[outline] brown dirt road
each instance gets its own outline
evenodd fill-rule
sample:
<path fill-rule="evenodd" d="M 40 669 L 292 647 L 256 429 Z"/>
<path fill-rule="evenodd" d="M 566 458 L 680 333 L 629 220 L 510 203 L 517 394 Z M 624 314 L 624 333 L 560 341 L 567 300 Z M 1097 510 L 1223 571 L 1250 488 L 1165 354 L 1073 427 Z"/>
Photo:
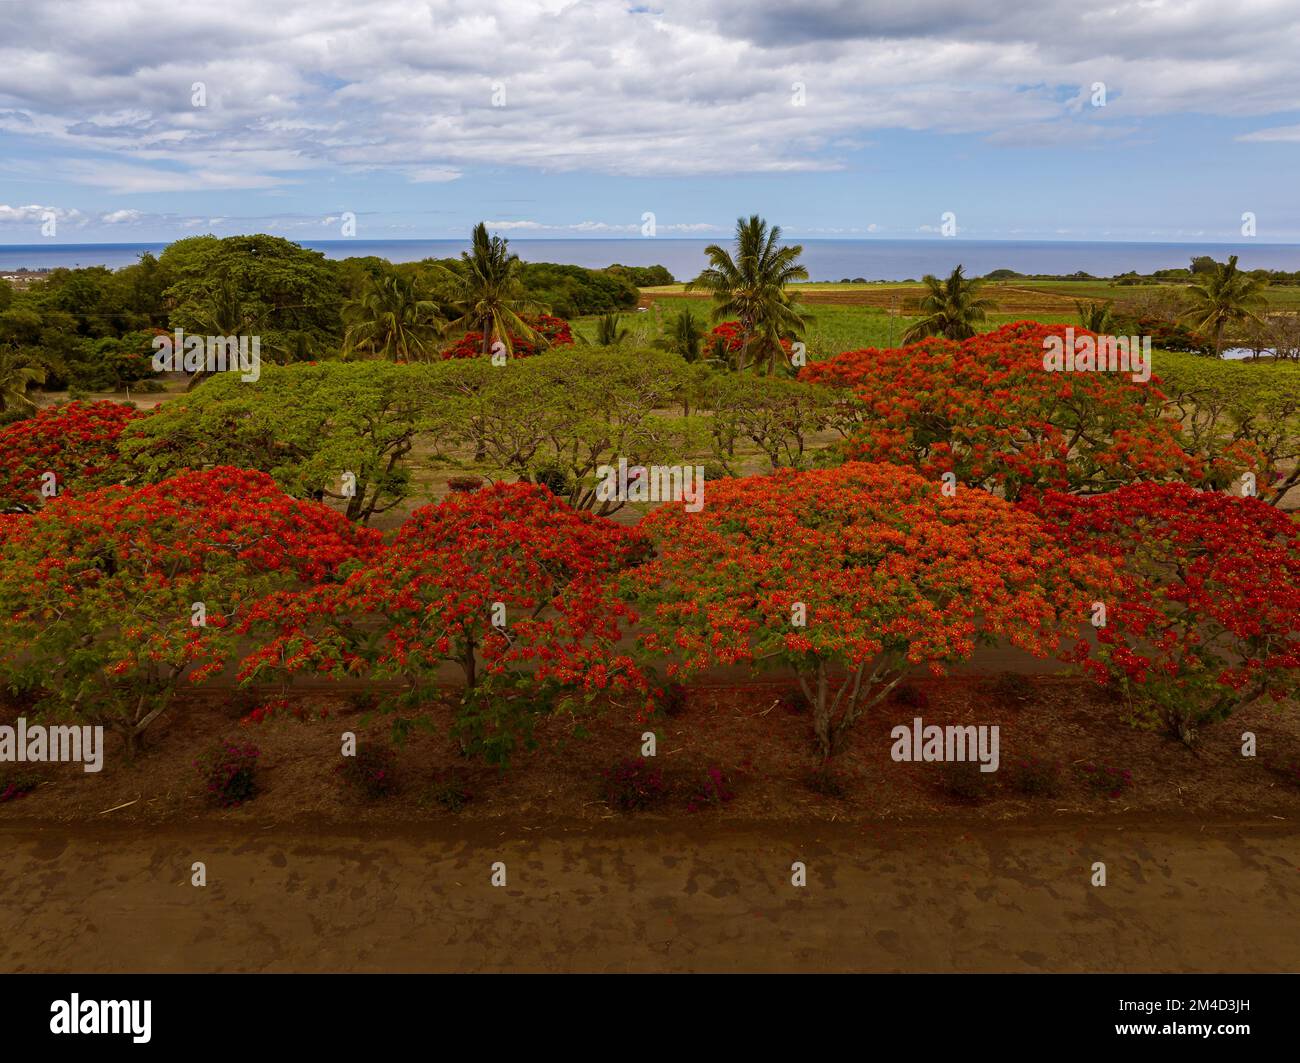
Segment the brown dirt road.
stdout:
<path fill-rule="evenodd" d="M 1300 838 L 1291 824 L 1197 824 L 1191 820 L 1162 826 L 1101 824 L 915 829 L 836 824 L 658 828 L 630 824 L 529 827 L 479 823 L 348 836 L 280 825 L 259 829 L 198 824 L 156 828 L 7 826 L 0 829 L 0 971 L 157 972 L 662 971 L 1082 971 L 1271 972 L 1300 970 Z M 807 887 L 792 887 L 790 867 L 797 860 L 807 863 Z M 205 862 L 209 882 L 201 889 L 190 884 L 192 862 Z M 1092 862 L 1106 862 L 1108 885 L 1090 886 Z M 507 885 L 489 884 L 494 861 L 506 863 Z"/>

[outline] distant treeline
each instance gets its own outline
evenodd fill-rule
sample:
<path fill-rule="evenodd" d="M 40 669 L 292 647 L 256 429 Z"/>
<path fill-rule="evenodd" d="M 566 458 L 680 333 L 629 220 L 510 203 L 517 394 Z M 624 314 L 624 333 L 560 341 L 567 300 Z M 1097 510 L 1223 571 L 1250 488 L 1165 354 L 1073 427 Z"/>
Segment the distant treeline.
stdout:
<path fill-rule="evenodd" d="M 152 340 L 157 330 L 181 329 L 196 335 L 258 334 L 263 356 L 281 362 L 333 357 L 340 351 L 345 329 L 344 310 L 386 276 L 415 281 L 419 291 L 436 302 L 447 281 L 438 265 L 460 273 L 465 267 L 460 258 L 395 264 L 374 256 L 333 260 L 285 239 L 264 235 L 219 238 L 208 235 L 177 240 L 156 256 L 146 252 L 135 265 L 113 270 L 102 266 L 52 269 L 24 288 L 0 280 L 0 352 L 34 359 L 45 369 L 45 388 L 87 391 L 115 390 L 150 380 Z M 638 304 L 638 287 L 673 283 L 674 278 L 664 266 L 635 267 L 616 264 L 602 271 L 554 263 L 523 263 L 519 272 L 526 297 L 554 316 L 565 318 L 630 310 Z"/>

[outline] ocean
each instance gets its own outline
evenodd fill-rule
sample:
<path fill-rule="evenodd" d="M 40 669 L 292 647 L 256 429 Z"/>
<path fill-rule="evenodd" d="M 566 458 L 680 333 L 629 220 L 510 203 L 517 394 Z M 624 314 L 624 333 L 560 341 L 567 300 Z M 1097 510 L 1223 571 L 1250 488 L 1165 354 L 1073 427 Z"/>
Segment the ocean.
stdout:
<path fill-rule="evenodd" d="M 1238 253 L 1241 267 L 1300 271 L 1300 245 L 1180 243 L 997 241 L 934 238 L 906 240 L 868 239 L 789 239 L 804 246 L 803 261 L 813 281 L 918 279 L 927 272 L 943 276 L 960 263 L 969 275 L 982 275 L 1001 267 L 1027 274 L 1068 274 L 1080 271 L 1097 276 L 1111 276 L 1131 270 L 1141 273 L 1186 266 L 1194 255 L 1207 254 L 1219 260 Z M 652 238 L 636 239 L 510 239 L 510 248 L 523 259 L 601 268 L 617 263 L 628 265 L 665 265 L 679 281 L 692 278 L 706 265 L 705 248 L 711 243 L 731 244 L 722 236 L 713 240 Z M 101 244 L 0 245 L 0 271 L 100 265 L 116 268 L 132 264 L 145 252 L 160 253 L 165 243 Z M 377 256 L 396 263 L 457 256 L 468 244 L 460 240 L 368 240 L 303 241 L 332 260 L 355 256 Z"/>

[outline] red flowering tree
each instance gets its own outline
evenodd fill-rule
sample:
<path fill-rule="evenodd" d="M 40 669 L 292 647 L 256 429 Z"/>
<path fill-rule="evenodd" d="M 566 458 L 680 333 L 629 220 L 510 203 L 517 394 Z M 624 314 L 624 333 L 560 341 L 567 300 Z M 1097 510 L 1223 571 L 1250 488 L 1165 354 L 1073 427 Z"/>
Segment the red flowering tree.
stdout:
<path fill-rule="evenodd" d="M 0 674 L 13 685 L 38 692 L 37 710 L 102 723 L 122 732 L 130 755 L 145 730 L 165 709 L 183 682 L 200 682 L 221 670 L 234 652 L 232 634 L 249 606 L 276 590 L 329 580 L 343 563 L 369 556 L 378 547 L 379 535 L 356 527 L 324 505 L 291 499 L 266 474 L 226 467 L 186 474 L 138 489 L 111 487 L 55 500 L 37 513 L 11 523 L 0 536 Z"/>
<path fill-rule="evenodd" d="M 1045 342 L 1062 334 L 1065 326 L 1020 322 L 960 342 L 933 337 L 898 349 L 852 351 L 803 369 L 801 380 L 853 388 L 864 405 L 862 423 L 846 447 L 849 458 L 870 461 L 884 460 L 910 465 L 933 477 L 952 471 L 960 483 L 999 491 L 1010 500 L 1047 489 L 1091 494 L 1139 480 L 1202 479 L 1213 474 L 1233 478 L 1257 463 L 1245 451 L 1222 458 L 1230 469 L 1209 470 L 1187 452 L 1177 423 L 1161 416 L 1164 400 L 1155 377 L 1143 384 L 1120 372 L 1052 372 L 1044 368 Z M 1076 328 L 1077 337 L 1095 335 Z"/>
<path fill-rule="evenodd" d="M 550 347 L 573 345 L 574 341 L 569 323 L 564 319 L 547 315 L 541 315 L 524 319 L 545 342 L 544 347 L 522 337 L 510 335 L 513 357 L 531 357 Z M 481 332 L 468 332 L 454 344 L 442 351 L 442 359 L 482 358 L 483 354 L 483 336 Z"/>
<path fill-rule="evenodd" d="M 746 335 L 743 327 L 739 321 L 725 321 L 712 328 L 709 333 L 707 342 L 715 357 L 721 357 L 729 362 L 737 362 L 746 348 Z M 788 338 L 781 338 L 778 343 L 788 362 L 793 351 L 793 341 Z M 748 337 L 751 346 L 755 343 L 756 337 L 751 333 Z"/>
<path fill-rule="evenodd" d="M 1077 655 L 1094 677 L 1117 685 L 1129 694 L 1140 721 L 1158 724 L 1191 745 L 1202 725 L 1227 717 L 1236 707 L 1266 696 L 1281 700 L 1300 690 L 1300 522 L 1257 499 L 1200 491 L 1186 485 L 1147 483 L 1090 498 L 1050 494 L 1038 509 L 1060 528 L 1061 539 L 1113 559 L 1120 577 L 1100 599 L 1106 605 L 1105 624 L 1097 630 L 1097 647 L 1081 642 Z"/>
<path fill-rule="evenodd" d="M 537 711 L 557 689 L 640 693 L 645 685 L 633 662 L 614 647 L 633 614 L 608 588 L 609 577 L 644 554 L 644 543 L 635 531 L 572 509 L 547 489 L 527 483 L 498 484 L 471 494 L 458 494 L 414 512 L 388 548 L 339 584 L 270 597 L 250 614 L 250 623 L 269 626 L 275 635 L 245 661 L 240 673 L 245 680 L 306 671 L 337 677 L 362 674 L 377 680 L 401 680 L 406 687 L 391 707 L 420 707 L 451 665 L 461 669 L 467 691 L 457 728 L 473 747 L 502 762 L 522 737 L 527 739 Z"/>
<path fill-rule="evenodd" d="M 117 440 L 129 422 L 143 415 L 130 406 L 108 402 L 74 402 L 67 405 L 47 408 L 30 417 L 0 428 L 0 512 L 27 513 L 40 508 L 51 497 L 70 492 L 82 491 L 111 482 L 118 467 Z"/>
<path fill-rule="evenodd" d="M 837 750 L 856 719 L 879 701 L 916 665 L 935 670 L 968 657 L 981 640 L 1004 640 L 1042 657 L 1058 649 L 1086 617 L 1088 580 L 1105 575 L 1105 565 L 1058 545 L 1046 523 L 986 492 L 966 488 L 947 498 L 937 484 L 905 468 L 852 462 L 834 470 L 803 472 L 780 470 L 769 476 L 711 482 L 703 509 L 693 514 L 674 504 L 654 510 L 642 525 L 655 544 L 657 556 L 625 577 L 626 592 L 640 604 L 646 649 L 672 657 L 669 676 L 684 678 L 716 664 L 772 662 L 793 669 L 813 710 L 815 732 L 825 757 Z"/>

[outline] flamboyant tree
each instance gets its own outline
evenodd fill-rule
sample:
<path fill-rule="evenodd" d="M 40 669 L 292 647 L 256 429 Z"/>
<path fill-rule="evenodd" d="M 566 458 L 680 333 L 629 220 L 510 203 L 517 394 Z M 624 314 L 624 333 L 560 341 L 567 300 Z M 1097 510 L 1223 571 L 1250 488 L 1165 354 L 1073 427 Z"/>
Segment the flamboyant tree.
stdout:
<path fill-rule="evenodd" d="M 573 345 L 574 341 L 569 323 L 561 318 L 543 314 L 526 316 L 522 319 L 533 330 L 533 336 L 529 338 L 510 333 L 508 350 L 511 357 L 531 357 L 546 349 Z M 455 343 L 443 349 L 440 356 L 444 359 L 462 359 L 482 357 L 483 335 L 481 331 L 470 331 L 461 336 Z"/>
<path fill-rule="evenodd" d="M 952 472 L 960 483 L 999 491 L 1010 500 L 1045 488 L 1091 494 L 1139 480 L 1202 479 L 1211 474 L 1199 458 L 1188 453 L 1178 423 L 1161 416 L 1164 400 L 1156 378 L 1138 383 L 1132 373 L 1088 371 L 1060 372 L 1044 369 L 1045 344 L 1061 336 L 1065 326 L 1020 322 L 962 341 L 932 338 L 897 349 L 852 351 L 803 369 L 801 380 L 853 388 L 863 404 L 862 421 L 846 447 L 850 459 L 908 464 L 931 476 Z M 1237 454 L 1222 459 L 1237 473 L 1249 455 Z M 1076 337 L 1092 335 L 1076 329 Z"/>
<path fill-rule="evenodd" d="M 537 709 L 554 690 L 625 693 L 643 703 L 644 682 L 633 661 L 615 646 L 634 614 L 611 592 L 610 577 L 644 555 L 645 543 L 635 531 L 573 509 L 548 490 L 530 483 L 498 484 L 471 494 L 458 494 L 414 512 L 389 547 L 338 584 L 271 596 L 250 613 L 248 627 L 271 632 L 265 643 L 244 661 L 240 677 L 253 681 L 306 671 L 337 677 L 364 675 L 374 680 L 401 680 L 404 692 L 392 701 L 393 707 L 420 707 L 446 679 L 446 667 L 459 668 L 467 691 L 457 727 L 470 745 L 501 761 L 529 733 Z"/>
<path fill-rule="evenodd" d="M 249 606 L 275 591 L 328 581 L 342 564 L 369 556 L 379 547 L 379 535 L 351 524 L 324 505 L 289 498 L 267 474 L 221 466 L 206 472 L 187 472 L 160 483 L 132 489 L 116 486 L 55 500 L 35 514 L 10 520 L 0 532 L 0 677 L 39 696 L 35 711 L 102 723 L 122 733 L 130 755 L 146 729 L 166 708 L 183 682 L 202 682 L 222 669 L 235 651 L 234 632 Z"/>
<path fill-rule="evenodd" d="M 0 428 L 0 512 L 31 513 L 58 495 L 84 491 L 113 482 L 123 472 L 118 457 L 118 440 L 128 423 L 142 416 L 134 407 L 110 402 L 76 402 L 41 410 L 33 416 Z"/>
<path fill-rule="evenodd" d="M 1128 692 L 1140 721 L 1156 723 L 1191 745 L 1202 725 L 1227 717 L 1235 708 L 1266 696 L 1279 700 L 1300 691 L 1300 522 L 1257 499 L 1197 490 L 1186 485 L 1147 483 L 1088 498 L 1051 494 L 1032 507 L 1060 528 L 1061 538 L 1081 548 L 1113 559 L 1119 577 L 1100 599 L 1106 608 L 1095 647 L 1080 643 L 1077 658 L 1098 678 Z"/>
<path fill-rule="evenodd" d="M 850 463 L 834 469 L 725 480 L 710 484 L 705 507 L 692 514 L 679 505 L 662 505 L 642 523 L 657 551 L 653 559 L 624 576 L 625 594 L 638 603 L 645 649 L 670 657 L 669 676 L 686 678 L 714 665 L 776 663 L 794 670 L 813 711 L 814 730 L 824 756 L 833 754 L 856 719 L 880 701 L 914 667 L 928 665 L 934 671 L 967 658 L 981 640 L 1002 640 L 1041 656 L 1057 650 L 1085 621 L 1090 581 L 1105 576 L 1106 564 L 1059 545 L 1048 526 L 1032 515 L 981 490 L 961 488 L 953 496 L 913 471 L 885 464 Z"/>

